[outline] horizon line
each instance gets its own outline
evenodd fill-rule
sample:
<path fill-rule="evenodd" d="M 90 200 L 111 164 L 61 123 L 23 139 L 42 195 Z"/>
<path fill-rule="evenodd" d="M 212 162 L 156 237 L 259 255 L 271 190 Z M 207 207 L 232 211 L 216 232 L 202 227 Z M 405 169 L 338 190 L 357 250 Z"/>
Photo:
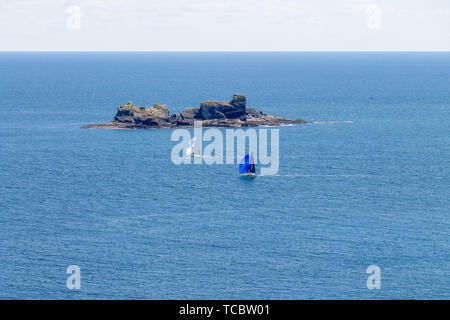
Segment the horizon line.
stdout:
<path fill-rule="evenodd" d="M 347 50 L 276 50 L 266 50 L 268 51 L 260 50 L 0 50 L 0 54 L 3 53 L 450 53 L 450 50 Z"/>

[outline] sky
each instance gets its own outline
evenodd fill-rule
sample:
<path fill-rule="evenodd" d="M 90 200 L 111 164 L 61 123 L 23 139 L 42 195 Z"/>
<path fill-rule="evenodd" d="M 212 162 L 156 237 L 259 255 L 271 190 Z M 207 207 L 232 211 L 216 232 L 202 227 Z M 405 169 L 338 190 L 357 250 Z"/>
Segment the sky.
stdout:
<path fill-rule="evenodd" d="M 450 0 L 0 0 L 0 51 L 450 51 Z"/>

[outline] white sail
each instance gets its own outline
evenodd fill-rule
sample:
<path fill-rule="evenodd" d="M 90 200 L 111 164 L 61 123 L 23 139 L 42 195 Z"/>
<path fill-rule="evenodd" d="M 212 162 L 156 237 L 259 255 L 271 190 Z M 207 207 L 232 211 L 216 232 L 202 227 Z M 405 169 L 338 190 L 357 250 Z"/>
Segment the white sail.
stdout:
<path fill-rule="evenodd" d="M 194 138 L 190 140 L 188 148 L 186 150 L 186 155 L 189 156 L 194 156 L 195 153 L 197 153 L 196 146 L 196 141 L 197 137 L 194 137 Z"/>

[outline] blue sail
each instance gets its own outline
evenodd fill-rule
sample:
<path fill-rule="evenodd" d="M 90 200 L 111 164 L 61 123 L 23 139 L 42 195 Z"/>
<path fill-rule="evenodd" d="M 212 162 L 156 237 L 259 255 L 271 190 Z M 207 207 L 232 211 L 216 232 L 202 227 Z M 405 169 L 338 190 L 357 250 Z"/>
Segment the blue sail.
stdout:
<path fill-rule="evenodd" d="M 241 162 L 239 166 L 239 173 L 241 174 L 247 172 L 250 168 L 250 157 L 247 153 Z"/>

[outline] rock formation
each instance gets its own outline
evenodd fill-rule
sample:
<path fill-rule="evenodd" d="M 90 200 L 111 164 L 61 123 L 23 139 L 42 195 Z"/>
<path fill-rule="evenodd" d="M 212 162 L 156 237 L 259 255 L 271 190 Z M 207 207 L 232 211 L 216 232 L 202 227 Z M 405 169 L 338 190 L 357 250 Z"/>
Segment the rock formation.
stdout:
<path fill-rule="evenodd" d="M 285 124 L 304 123 L 308 123 L 303 120 L 291 120 L 271 115 L 265 114 L 252 108 L 246 108 L 246 97 L 243 95 L 234 95 L 232 100 L 228 101 L 206 101 L 201 103 L 199 108 L 186 108 L 181 113 L 171 115 L 165 105 L 157 104 L 150 108 L 135 106 L 131 101 L 126 104 L 119 106 L 117 113 L 113 121 L 100 124 L 86 125 L 81 128 L 107 128 L 126 129 L 149 128 L 175 128 L 182 127 L 186 128 L 194 126 L 194 121 L 202 121 L 202 127 L 237 127 L 260 126 L 277 126 Z"/>

